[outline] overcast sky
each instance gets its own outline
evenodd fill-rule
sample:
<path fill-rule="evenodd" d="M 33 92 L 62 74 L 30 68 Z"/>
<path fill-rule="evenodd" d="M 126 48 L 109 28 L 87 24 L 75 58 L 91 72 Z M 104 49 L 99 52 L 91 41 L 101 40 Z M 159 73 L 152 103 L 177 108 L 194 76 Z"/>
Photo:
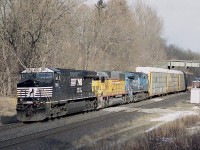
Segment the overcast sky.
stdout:
<path fill-rule="evenodd" d="M 197 52 L 200 52 L 200 0 L 144 0 L 145 2 L 157 10 L 159 16 L 163 19 L 164 25 L 164 32 L 163 37 L 168 40 L 168 44 L 174 44 L 182 48 L 186 49 L 190 49 Z M 97 2 L 99 0 L 87 0 L 93 3 Z M 128 0 L 132 5 L 133 3 L 136 0 Z"/>
<path fill-rule="evenodd" d="M 157 10 L 159 16 L 163 18 L 164 24 L 164 36 L 168 41 L 168 43 L 173 43 L 185 49 L 190 49 L 194 51 L 200 52 L 200 0 L 146 0 L 146 3 L 150 4 L 153 7 Z"/>

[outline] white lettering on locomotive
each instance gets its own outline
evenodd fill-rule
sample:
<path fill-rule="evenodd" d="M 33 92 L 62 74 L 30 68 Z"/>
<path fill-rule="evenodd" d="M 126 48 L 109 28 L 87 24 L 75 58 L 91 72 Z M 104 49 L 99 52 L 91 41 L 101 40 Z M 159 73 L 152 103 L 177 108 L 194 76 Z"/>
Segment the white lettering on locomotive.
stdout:
<path fill-rule="evenodd" d="M 71 86 L 77 86 L 75 85 L 79 86 L 82 86 L 82 79 L 80 78 L 76 78 L 78 79 L 71 79 Z"/>
<path fill-rule="evenodd" d="M 71 79 L 71 86 L 75 86 L 76 84 L 76 79 Z"/>
<path fill-rule="evenodd" d="M 82 86 L 82 79 L 77 79 L 78 83 L 77 85 Z"/>
<path fill-rule="evenodd" d="M 77 93 L 82 93 L 82 88 L 78 87 L 80 88 L 77 88 Z"/>

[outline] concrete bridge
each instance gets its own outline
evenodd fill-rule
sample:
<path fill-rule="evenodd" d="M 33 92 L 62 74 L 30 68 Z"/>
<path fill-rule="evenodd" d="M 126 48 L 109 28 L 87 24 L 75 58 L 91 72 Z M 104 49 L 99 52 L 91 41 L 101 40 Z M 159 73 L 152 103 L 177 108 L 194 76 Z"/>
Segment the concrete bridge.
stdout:
<path fill-rule="evenodd" d="M 167 68 L 170 69 L 176 67 L 182 67 L 186 69 L 189 68 L 196 68 L 200 67 L 200 60 L 170 60 L 168 61 L 167 62 Z"/>
<path fill-rule="evenodd" d="M 179 69 L 184 70 L 190 68 L 200 68 L 200 60 L 167 60 L 169 61 L 156 62 L 152 64 L 151 65 L 151 66 L 160 68 L 171 69 Z"/>

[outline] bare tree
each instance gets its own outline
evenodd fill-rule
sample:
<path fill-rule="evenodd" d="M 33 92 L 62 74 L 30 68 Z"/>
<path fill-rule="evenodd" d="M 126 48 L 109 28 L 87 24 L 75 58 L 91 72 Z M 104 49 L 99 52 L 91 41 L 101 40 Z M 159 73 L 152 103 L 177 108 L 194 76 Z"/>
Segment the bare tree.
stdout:
<path fill-rule="evenodd" d="M 138 25 L 139 25 L 137 30 L 138 32 L 137 42 L 140 43 L 138 48 L 139 48 L 138 52 L 142 61 L 140 61 L 140 63 L 147 64 L 151 63 L 150 62 L 159 60 L 166 59 L 164 49 L 162 46 L 162 39 L 161 39 L 163 28 L 162 24 L 162 20 L 157 16 L 157 12 L 154 10 L 149 6 L 148 6 L 143 2 L 138 0 L 135 5 L 134 11 L 134 17 L 138 23 Z M 146 61 L 143 61 L 142 58 L 146 58 Z"/>
<path fill-rule="evenodd" d="M 5 63 L 7 76 L 8 78 L 7 80 L 9 84 L 8 88 L 9 94 L 11 90 L 11 81 L 10 77 L 11 71 L 11 67 L 16 68 L 14 72 L 18 72 L 20 68 L 33 67 L 44 65 L 51 61 L 46 59 L 56 48 L 57 43 L 59 35 L 58 34 L 63 31 L 57 30 L 57 25 L 68 15 L 74 11 L 74 8 L 78 6 L 79 2 L 75 0 L 58 1 L 56 0 L 26 0 L 28 1 L 20 0 L 13 1 L 11 0 L 1 0 L 0 23 L 1 36 L 2 52 L 3 59 Z M 11 65 L 10 61 L 17 62 L 15 61 L 19 62 L 13 66 Z"/>
<path fill-rule="evenodd" d="M 196 59 L 200 57 L 190 51 L 186 53 L 181 53 L 181 49 L 174 47 L 167 46 L 165 41 L 161 38 L 163 29 L 162 21 L 155 10 L 145 4 L 142 0 L 138 0 L 131 9 L 126 0 L 112 0 L 106 1 L 100 0 L 93 6 L 84 4 L 82 0 L 30 0 L 0 0 L 0 63 L 3 64 L 0 68 L 0 94 L 10 94 L 16 86 L 15 85 L 18 78 L 18 72 L 22 69 L 28 67 L 53 66 L 56 67 L 71 68 L 93 70 L 111 70 L 134 71 L 135 67 L 141 65 L 148 65 L 152 62 L 174 57 L 175 58 L 187 58 Z"/>

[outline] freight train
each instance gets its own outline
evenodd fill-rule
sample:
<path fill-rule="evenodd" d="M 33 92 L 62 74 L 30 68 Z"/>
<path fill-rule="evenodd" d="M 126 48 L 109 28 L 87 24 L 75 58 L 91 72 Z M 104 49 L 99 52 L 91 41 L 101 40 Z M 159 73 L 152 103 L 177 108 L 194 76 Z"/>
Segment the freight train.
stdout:
<path fill-rule="evenodd" d="M 22 122 L 33 121 L 39 121 L 51 118 L 54 118 L 78 112 L 85 111 L 95 110 L 108 107 L 113 105 L 129 103 L 149 98 L 155 96 L 164 95 L 170 93 L 178 92 L 187 90 L 187 74 L 181 71 L 171 70 L 149 67 L 137 67 L 135 72 L 105 71 L 99 72 L 83 70 L 66 69 L 56 68 L 28 68 L 21 73 L 21 78 L 17 86 L 17 105 L 16 109 L 17 113 L 17 119 Z"/>

